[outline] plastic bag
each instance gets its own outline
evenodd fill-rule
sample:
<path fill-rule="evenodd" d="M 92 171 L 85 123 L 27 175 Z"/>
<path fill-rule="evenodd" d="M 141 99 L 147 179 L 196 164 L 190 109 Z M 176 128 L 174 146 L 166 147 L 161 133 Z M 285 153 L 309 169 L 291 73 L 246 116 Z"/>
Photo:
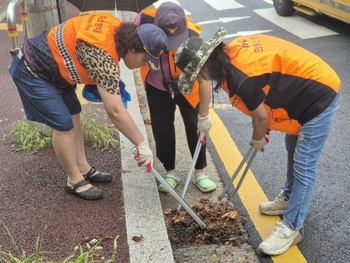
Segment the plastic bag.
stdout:
<path fill-rule="evenodd" d="M 83 89 L 82 92 L 82 96 L 87 100 L 93 102 L 102 102 L 102 100 L 99 93 L 96 85 L 92 85 L 86 84 Z M 119 82 L 120 92 L 124 107 L 127 108 L 127 104 L 130 100 L 131 102 L 131 97 L 129 93 L 126 91 L 126 87 L 125 83 L 121 80 L 119 80 Z"/>

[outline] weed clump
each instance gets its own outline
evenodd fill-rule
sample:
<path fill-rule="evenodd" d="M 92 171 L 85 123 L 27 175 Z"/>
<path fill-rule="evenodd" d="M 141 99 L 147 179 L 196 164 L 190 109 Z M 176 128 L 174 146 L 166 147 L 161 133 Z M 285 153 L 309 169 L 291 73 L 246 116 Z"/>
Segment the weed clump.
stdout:
<path fill-rule="evenodd" d="M 44 125 L 29 121 L 18 120 L 11 126 L 9 134 L 3 136 L 3 141 L 10 140 L 13 152 L 29 152 L 30 154 L 34 154 L 45 148 L 51 147 L 52 143 L 52 129 Z M 97 113 L 89 113 L 81 113 L 80 117 L 80 121 L 82 128 L 84 141 L 91 144 L 93 148 L 103 151 L 109 151 L 116 148 L 119 143 L 119 133 L 113 124 L 107 122 L 107 116 L 101 112 Z"/>

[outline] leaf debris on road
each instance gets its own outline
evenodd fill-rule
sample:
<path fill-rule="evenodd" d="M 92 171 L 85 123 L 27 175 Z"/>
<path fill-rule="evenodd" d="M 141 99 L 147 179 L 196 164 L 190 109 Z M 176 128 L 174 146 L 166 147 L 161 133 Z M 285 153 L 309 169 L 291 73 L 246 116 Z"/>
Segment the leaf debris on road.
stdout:
<path fill-rule="evenodd" d="M 164 216 L 169 238 L 172 246 L 178 246 L 178 247 L 191 245 L 198 246 L 212 244 L 221 244 L 238 246 L 243 243 L 246 243 L 247 239 L 244 229 L 245 220 L 239 214 L 237 209 L 228 202 L 213 203 L 206 199 L 201 199 L 200 202 L 192 207 L 195 212 L 207 226 L 206 229 L 201 229 L 192 217 L 185 211 L 174 209 L 168 209 L 164 210 Z"/>

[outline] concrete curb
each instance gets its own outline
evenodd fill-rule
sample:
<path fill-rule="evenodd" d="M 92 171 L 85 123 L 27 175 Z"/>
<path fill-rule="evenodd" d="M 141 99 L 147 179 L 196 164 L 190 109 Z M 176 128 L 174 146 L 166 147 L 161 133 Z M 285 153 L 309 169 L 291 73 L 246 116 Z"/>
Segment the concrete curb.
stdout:
<path fill-rule="evenodd" d="M 127 233 L 128 245 L 129 243 L 130 263 L 136 263 L 169 262 L 174 263 L 171 245 L 168 237 L 157 187 L 156 180 L 153 175 L 147 173 L 144 167 L 141 168 L 137 166 L 130 149 L 134 146 L 122 133 L 120 137 L 121 145 L 122 167 L 122 176 L 124 199 Z M 140 111 L 136 89 L 133 75 L 133 71 L 129 70 L 122 61 L 120 62 L 122 80 L 126 83 L 127 90 L 130 94 L 132 99 L 128 104 L 128 110 L 144 137 L 148 140 L 144 122 Z M 131 239 L 135 236 L 140 236 L 144 236 L 141 242 L 136 242 Z"/>

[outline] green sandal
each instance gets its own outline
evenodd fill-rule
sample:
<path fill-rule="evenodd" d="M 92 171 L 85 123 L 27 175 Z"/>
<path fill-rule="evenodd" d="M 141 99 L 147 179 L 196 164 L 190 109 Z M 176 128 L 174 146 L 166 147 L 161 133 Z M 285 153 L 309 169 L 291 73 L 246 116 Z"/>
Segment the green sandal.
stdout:
<path fill-rule="evenodd" d="M 174 189 L 175 189 L 175 188 L 180 182 L 180 178 L 179 178 L 175 176 L 170 174 L 166 174 L 164 178 L 169 185 Z M 158 187 L 158 189 L 160 192 L 167 193 L 169 192 L 165 187 L 164 185 L 160 184 Z"/>
<path fill-rule="evenodd" d="M 193 182 L 199 189 L 201 192 L 206 193 L 214 191 L 216 189 L 216 185 L 212 180 L 211 181 L 207 175 L 203 175 L 198 178 L 199 179 L 194 179 Z"/>

